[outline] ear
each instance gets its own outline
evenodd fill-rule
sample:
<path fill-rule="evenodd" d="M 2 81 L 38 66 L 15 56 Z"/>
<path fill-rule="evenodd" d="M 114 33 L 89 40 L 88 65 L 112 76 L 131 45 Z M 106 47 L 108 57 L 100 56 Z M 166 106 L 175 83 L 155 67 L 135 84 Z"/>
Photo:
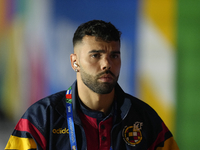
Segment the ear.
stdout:
<path fill-rule="evenodd" d="M 76 70 L 77 68 L 75 65 L 74 67 L 74 63 L 77 62 L 77 55 L 75 54 L 71 54 L 70 56 L 71 66 L 73 70 Z"/>

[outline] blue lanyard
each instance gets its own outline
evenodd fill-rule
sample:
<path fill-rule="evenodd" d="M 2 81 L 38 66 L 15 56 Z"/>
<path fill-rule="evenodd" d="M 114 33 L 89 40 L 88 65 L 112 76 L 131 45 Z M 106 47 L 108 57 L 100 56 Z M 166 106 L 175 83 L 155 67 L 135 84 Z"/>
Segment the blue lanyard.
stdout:
<path fill-rule="evenodd" d="M 71 150 L 77 150 L 77 146 L 76 139 L 75 130 L 73 117 L 72 102 L 72 92 L 71 87 L 67 90 L 66 95 L 66 108 L 67 120 L 69 132 L 69 136 L 70 140 Z"/>
<path fill-rule="evenodd" d="M 75 130 L 73 117 L 72 102 L 72 91 L 71 86 L 66 92 L 66 108 L 67 120 L 69 132 L 69 136 L 70 140 L 71 150 L 77 150 L 77 146 L 76 139 Z M 117 107 L 115 102 L 114 120 L 115 120 L 117 115 L 116 113 L 117 111 L 116 112 Z M 112 146 L 111 145 L 110 150 L 113 150 Z"/>

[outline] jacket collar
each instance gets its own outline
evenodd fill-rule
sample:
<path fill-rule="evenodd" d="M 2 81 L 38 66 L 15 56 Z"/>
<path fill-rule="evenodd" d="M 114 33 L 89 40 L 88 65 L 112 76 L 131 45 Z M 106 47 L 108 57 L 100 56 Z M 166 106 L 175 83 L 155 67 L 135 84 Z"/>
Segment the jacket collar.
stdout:
<path fill-rule="evenodd" d="M 117 100 L 118 112 L 120 113 L 122 121 L 124 119 L 128 113 L 130 109 L 132 104 L 130 99 L 126 97 L 128 96 L 125 95 L 127 95 L 122 89 L 119 85 L 118 83 L 115 88 L 116 100 Z"/>
<path fill-rule="evenodd" d="M 126 93 L 124 93 L 124 92 L 119 85 L 118 83 L 115 88 L 116 97 L 118 110 L 121 116 L 122 121 L 126 116 L 129 111 L 130 108 L 132 104 L 131 103 L 130 99 L 126 97 Z M 81 124 L 81 121 L 78 115 L 77 109 L 78 111 L 77 105 L 78 101 L 77 94 L 78 96 L 77 85 L 77 81 L 76 81 L 72 84 L 71 89 L 72 87 L 72 104 L 73 112 L 74 122 L 77 124 Z M 65 97 L 63 97 L 61 101 L 60 101 L 56 107 L 56 109 L 66 120 L 66 106 Z"/>

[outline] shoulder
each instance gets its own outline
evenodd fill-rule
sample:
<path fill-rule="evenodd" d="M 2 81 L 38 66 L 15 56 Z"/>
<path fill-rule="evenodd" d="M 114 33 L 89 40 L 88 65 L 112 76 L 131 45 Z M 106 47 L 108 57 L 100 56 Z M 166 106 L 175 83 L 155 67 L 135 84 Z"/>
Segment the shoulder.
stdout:
<path fill-rule="evenodd" d="M 153 118 L 155 117 L 159 119 L 160 118 L 154 109 L 149 105 L 143 101 L 127 93 L 126 94 L 118 84 L 116 87 L 116 93 L 118 104 L 119 107 L 122 112 L 122 117 L 128 113 L 129 115 L 127 116 L 136 116 L 148 118 L 148 117 Z"/>
<path fill-rule="evenodd" d="M 56 93 L 46 97 L 38 101 L 29 107 L 26 111 L 22 117 L 23 119 L 27 119 L 34 124 L 36 123 L 41 124 L 45 124 L 47 120 L 51 117 L 53 117 L 50 115 L 56 115 L 58 111 L 57 112 L 57 107 L 61 107 L 58 109 L 63 110 L 65 109 L 64 101 L 65 99 L 65 92 L 67 91 L 62 91 L 57 93 Z"/>
<path fill-rule="evenodd" d="M 159 125 L 159 128 L 162 128 L 162 125 L 163 121 L 154 109 L 149 105 L 143 101 L 135 97 L 125 93 L 124 103 L 126 103 L 130 106 L 128 106 L 129 109 L 124 111 L 128 112 L 127 113 L 127 117 L 125 117 L 129 120 L 130 119 L 137 121 L 143 122 L 150 125 L 151 127 L 158 128 Z"/>
<path fill-rule="evenodd" d="M 156 111 L 149 105 L 145 102 L 129 94 L 125 93 L 124 94 L 124 101 L 128 101 L 128 102 L 130 106 L 130 110 L 133 110 L 137 112 L 141 112 L 146 113 L 144 112 L 153 113 L 157 115 Z"/>
<path fill-rule="evenodd" d="M 153 113 L 157 113 L 155 111 L 150 105 L 143 101 L 133 96 L 126 93 L 125 94 L 125 98 L 130 100 L 132 108 L 137 109 L 135 110 L 145 111 L 143 112 L 148 111 L 150 114 L 150 112 Z"/>
<path fill-rule="evenodd" d="M 44 108 L 42 109 L 46 109 L 46 108 L 55 106 L 59 103 L 62 102 L 62 101 L 65 96 L 66 91 L 63 91 L 56 93 L 46 97 L 38 101 L 30 106 L 27 111 L 40 108 L 40 109 Z"/>
<path fill-rule="evenodd" d="M 41 104 L 54 105 L 60 102 L 65 96 L 66 91 L 60 91 L 60 92 L 50 95 L 40 100 L 34 104 L 33 105 Z"/>
<path fill-rule="evenodd" d="M 126 95 L 125 97 L 130 100 L 131 104 L 131 106 L 130 113 L 134 113 L 138 115 L 138 116 L 143 118 L 143 119 L 147 121 L 147 120 L 154 124 L 160 122 L 158 123 L 162 123 L 163 122 L 159 115 L 158 114 L 150 105 L 143 101 L 135 97 L 128 94 L 124 94 Z"/>
<path fill-rule="evenodd" d="M 143 101 L 137 98 L 125 93 L 125 100 L 129 101 L 131 106 L 130 107 L 127 117 L 130 119 L 131 118 L 136 120 L 134 121 L 139 120 L 141 122 L 142 122 L 147 125 L 148 123 L 148 127 L 150 130 L 152 129 L 159 132 L 164 131 L 162 130 L 168 131 L 168 129 L 165 125 L 163 121 L 155 110 L 149 105 Z M 171 137 L 171 133 L 169 133 L 170 135 Z"/>
<path fill-rule="evenodd" d="M 21 118 L 18 122 L 13 133 L 16 135 L 18 135 L 20 134 L 20 136 L 26 137 L 29 135 L 24 135 L 27 132 L 29 132 L 31 136 L 35 138 L 35 139 L 40 138 L 44 139 L 44 135 L 45 136 L 49 126 L 50 120 L 51 122 L 53 118 L 57 117 L 57 118 L 61 117 L 56 108 L 59 107 L 59 110 L 63 109 L 64 111 L 65 107 L 64 103 L 65 97 L 65 91 L 61 91 L 63 92 L 59 92 L 46 97 L 38 101 L 29 107 Z M 22 132 L 23 134 L 22 136 L 21 134 Z"/>

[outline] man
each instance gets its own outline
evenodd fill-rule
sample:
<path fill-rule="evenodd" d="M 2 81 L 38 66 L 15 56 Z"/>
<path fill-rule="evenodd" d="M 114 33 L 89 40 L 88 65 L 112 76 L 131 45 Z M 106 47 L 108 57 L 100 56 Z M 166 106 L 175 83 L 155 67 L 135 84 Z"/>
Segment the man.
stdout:
<path fill-rule="evenodd" d="M 71 65 L 73 69 L 77 72 L 77 80 L 68 90 L 54 94 L 37 102 L 30 107 L 19 121 L 7 144 L 6 149 L 36 149 L 40 150 L 44 149 L 53 150 L 75 149 L 82 150 L 107 150 L 111 149 L 116 150 L 164 150 L 177 150 L 178 147 L 171 133 L 160 118 L 152 108 L 143 102 L 123 92 L 117 82 L 119 76 L 121 64 L 120 51 L 120 37 L 121 33 L 110 23 L 99 20 L 93 20 L 79 26 L 73 37 L 74 53 L 70 55 Z"/>

